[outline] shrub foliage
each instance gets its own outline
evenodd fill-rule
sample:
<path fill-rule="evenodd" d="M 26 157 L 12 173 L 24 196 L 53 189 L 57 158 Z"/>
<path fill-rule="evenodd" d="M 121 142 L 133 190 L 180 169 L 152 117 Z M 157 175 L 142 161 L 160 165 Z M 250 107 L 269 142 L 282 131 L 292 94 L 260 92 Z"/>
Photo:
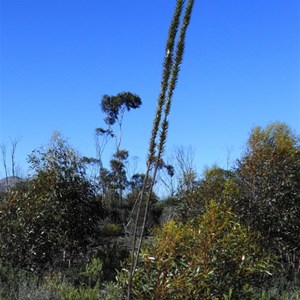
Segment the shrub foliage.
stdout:
<path fill-rule="evenodd" d="M 232 289 L 231 293 L 236 296 L 245 296 L 254 287 L 261 284 L 264 279 L 270 276 L 273 268 L 271 256 L 263 252 L 257 244 L 258 235 L 250 232 L 244 227 L 238 223 L 232 212 L 224 206 L 212 201 L 206 208 L 206 213 L 198 218 L 196 222 L 183 224 L 172 220 L 165 224 L 161 230 L 157 230 L 154 243 L 143 250 L 142 257 L 134 278 L 133 291 L 134 299 L 211 299 L 221 297 Z M 119 275 L 120 280 L 126 280 L 127 269 L 125 267 Z"/>

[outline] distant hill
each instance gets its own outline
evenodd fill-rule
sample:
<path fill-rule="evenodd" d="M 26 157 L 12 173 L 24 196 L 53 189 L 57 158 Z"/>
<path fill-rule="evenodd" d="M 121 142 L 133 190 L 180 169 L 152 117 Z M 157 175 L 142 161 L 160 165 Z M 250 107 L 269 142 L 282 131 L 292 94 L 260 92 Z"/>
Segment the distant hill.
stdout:
<path fill-rule="evenodd" d="M 9 177 L 1 179 L 0 180 L 0 191 L 4 191 L 7 189 L 7 185 L 8 183 L 8 187 L 12 187 L 18 182 L 22 180 L 23 179 L 17 176 L 9 176 Z"/>

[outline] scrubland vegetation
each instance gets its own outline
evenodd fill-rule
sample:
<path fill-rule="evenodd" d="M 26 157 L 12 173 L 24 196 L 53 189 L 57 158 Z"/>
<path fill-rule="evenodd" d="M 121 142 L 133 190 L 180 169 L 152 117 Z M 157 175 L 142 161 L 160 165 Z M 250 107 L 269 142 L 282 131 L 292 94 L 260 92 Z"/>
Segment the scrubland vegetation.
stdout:
<path fill-rule="evenodd" d="M 139 108 L 142 102 L 139 96 L 126 91 L 115 96 L 104 95 L 101 102 L 105 128 L 97 128 L 96 157 L 84 157 L 79 155 L 60 134 L 54 134 L 48 145 L 35 150 L 28 156 L 30 175 L 0 193 L 0 299 L 10 300 L 37 299 L 191 299 L 300 299 L 300 139 L 285 123 L 272 123 L 264 128 L 258 127 L 252 129 L 244 152 L 228 170 L 215 166 L 207 168 L 202 177 L 197 173 L 189 153 L 182 148 L 176 152 L 174 164 L 168 164 L 162 159 L 168 131 L 168 117 L 182 59 L 186 29 L 189 23 L 193 1 L 188 1 L 181 27 L 180 19 L 185 2 L 178 0 L 167 41 L 161 90 L 158 101 L 149 148 L 146 172 L 130 175 L 127 171 L 129 151 L 122 148 L 123 115 L 131 110 Z M 115 144 L 108 167 L 101 156 L 108 140 L 113 140 Z M 155 192 L 154 185 L 161 179 L 168 194 L 162 199 Z"/>
<path fill-rule="evenodd" d="M 299 136 L 295 135 L 287 125 L 275 122 L 265 128 L 255 127 L 250 134 L 245 152 L 229 171 L 215 166 L 206 169 L 202 178 L 197 174 L 181 151 L 179 168 L 172 168 L 168 176 L 177 178 L 176 192 L 162 200 L 152 191 L 144 241 L 132 283 L 132 299 L 299 299 L 300 293 L 299 273 L 300 251 L 300 159 Z M 47 147 L 35 150 L 29 157 L 31 176 L 1 194 L 0 211 L 0 294 L 2 299 L 125 299 L 131 263 L 130 255 L 133 232 L 128 224 L 133 212 L 134 202 L 142 188 L 143 174 L 135 174 L 129 179 L 125 171 L 125 159 L 119 160 L 118 169 L 111 163 L 111 169 L 99 168 L 99 176 L 92 181 L 86 174 L 86 158 L 80 157 L 61 136 L 55 135 Z"/>

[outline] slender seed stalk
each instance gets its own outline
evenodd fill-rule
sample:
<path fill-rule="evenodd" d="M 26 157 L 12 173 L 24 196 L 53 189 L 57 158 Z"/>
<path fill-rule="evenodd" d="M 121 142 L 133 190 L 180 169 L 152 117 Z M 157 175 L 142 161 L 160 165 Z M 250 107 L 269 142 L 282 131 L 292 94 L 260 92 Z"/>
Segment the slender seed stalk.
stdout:
<path fill-rule="evenodd" d="M 157 108 L 153 124 L 151 137 L 149 147 L 149 153 L 147 163 L 147 168 L 141 192 L 139 196 L 136 216 L 133 235 L 132 252 L 132 261 L 130 273 L 129 284 L 129 291 L 130 289 L 131 277 L 133 276 L 134 270 L 134 265 L 135 253 L 137 234 L 138 222 L 140 214 L 141 206 L 144 197 L 146 186 L 153 161 L 155 156 L 156 148 L 156 141 L 162 116 L 163 109 L 164 105 L 170 77 L 173 65 L 173 56 L 175 45 L 175 40 L 178 30 L 180 22 L 180 18 L 182 13 L 184 1 L 182 0 L 177 1 L 175 10 L 171 24 L 169 29 L 167 42 L 165 52 L 165 57 L 163 65 L 163 71 L 161 85 L 161 90 L 160 94 L 158 98 Z"/>
<path fill-rule="evenodd" d="M 173 60 L 175 44 L 175 40 L 178 30 L 180 21 L 180 17 L 182 13 L 183 8 L 184 0 L 179 0 L 177 2 L 172 21 L 169 29 L 165 52 L 165 56 L 163 66 L 163 71 L 161 85 L 161 91 L 158 100 L 156 112 L 152 128 L 152 132 L 150 141 L 149 146 L 149 152 L 147 161 L 145 178 L 144 182 L 147 182 L 149 178 L 149 174 L 155 157 L 156 147 L 157 146 L 156 141 L 158 134 L 159 128 L 161 121 L 163 109 L 165 103 L 166 95 L 173 65 Z M 131 213 L 132 214 L 136 207 L 137 203 L 143 197 L 138 197 L 138 198 L 134 205 L 133 209 Z M 145 191 L 143 186 L 141 194 L 144 195 Z M 138 213 L 140 210 L 138 207 Z"/>
<path fill-rule="evenodd" d="M 187 6 L 184 17 L 183 24 L 181 30 L 176 52 L 175 63 L 172 69 L 172 76 L 170 82 L 170 87 L 169 87 L 167 100 L 165 106 L 164 114 L 164 118 L 161 127 L 162 127 L 158 149 L 153 176 L 148 194 L 143 220 L 139 242 L 138 241 L 137 254 L 140 253 L 141 245 L 146 225 L 147 218 L 151 196 L 159 166 L 159 163 L 163 154 L 167 136 L 169 123 L 168 120 L 168 116 L 170 112 L 173 93 L 175 89 L 178 78 L 180 67 L 181 62 L 182 64 L 184 49 L 184 44 L 186 33 L 186 31 L 190 21 L 194 0 L 190 0 Z M 138 255 L 135 260 L 134 270 L 135 270 L 138 262 Z"/>
<path fill-rule="evenodd" d="M 153 162 L 152 160 L 155 155 L 155 151 L 156 145 L 155 141 L 157 137 L 160 124 L 161 120 L 163 107 L 165 103 L 166 93 L 168 89 L 168 86 L 173 66 L 173 62 L 175 42 L 178 30 L 180 23 L 180 18 L 183 10 L 184 0 L 177 0 L 177 2 L 172 21 L 169 29 L 165 52 L 165 57 L 163 65 L 163 72 L 161 84 L 161 92 L 158 98 L 158 101 L 156 113 L 152 129 L 152 133 L 150 141 L 149 150 L 148 163 L 152 164 Z"/>
<path fill-rule="evenodd" d="M 182 25 L 180 21 L 185 1 L 183 0 L 177 0 L 177 2 L 172 21 L 169 29 L 166 47 L 166 52 L 163 67 L 163 71 L 161 85 L 161 92 L 158 98 L 157 108 L 153 124 L 151 137 L 149 145 L 149 152 L 147 162 L 147 168 L 141 192 L 139 195 L 137 210 L 134 227 L 132 247 L 131 267 L 128 282 L 127 299 L 131 300 L 131 288 L 132 282 L 138 262 L 143 237 L 145 229 L 151 196 L 159 166 L 159 165 L 164 149 L 168 132 L 168 116 L 170 112 L 173 94 L 175 89 L 183 57 L 184 49 L 184 43 L 187 29 L 190 21 L 194 0 L 189 0 L 185 10 Z M 137 232 L 139 219 L 141 214 L 141 207 L 146 190 L 146 188 L 152 167 L 153 169 L 153 173 L 150 186 L 147 195 L 143 217 L 143 221 L 140 232 L 139 237 Z M 177 36 L 180 24 L 181 28 L 176 48 L 175 59 L 174 56 L 174 50 Z M 157 144 L 158 137 L 159 139 Z"/>

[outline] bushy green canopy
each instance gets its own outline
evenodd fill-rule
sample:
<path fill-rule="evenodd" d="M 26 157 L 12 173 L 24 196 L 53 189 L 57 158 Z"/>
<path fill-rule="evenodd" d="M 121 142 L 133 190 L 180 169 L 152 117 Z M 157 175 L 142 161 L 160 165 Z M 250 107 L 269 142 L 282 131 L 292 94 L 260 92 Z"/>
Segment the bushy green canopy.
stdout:
<path fill-rule="evenodd" d="M 262 284 L 264 278 L 269 277 L 272 271 L 272 257 L 261 250 L 257 243 L 258 235 L 250 232 L 238 222 L 233 213 L 225 206 L 212 201 L 206 208 L 206 213 L 198 218 L 196 222 L 183 224 L 172 220 L 156 231 L 153 243 L 148 247 L 143 249 L 141 261 L 136 271 L 132 288 L 134 299 L 191 299 L 220 299 L 231 290 L 232 295 L 245 299 L 253 287 Z M 119 276 L 119 280 L 126 280 L 128 272 L 125 267 Z"/>
<path fill-rule="evenodd" d="M 84 176 L 84 168 L 76 152 L 60 137 L 56 137 L 51 140 L 48 149 L 37 149 L 29 158 L 33 173 L 29 183 L 28 191 L 24 193 L 16 191 L 9 193 L 5 202 L 1 203 L 0 224 L 0 260 L 5 263 L 10 262 L 16 266 L 23 267 L 33 270 L 44 269 L 49 264 L 53 264 L 59 256 L 61 260 L 64 255 L 67 259 L 71 259 L 86 248 L 97 236 L 99 221 L 104 217 L 100 202 L 96 201 L 92 187 Z"/>

